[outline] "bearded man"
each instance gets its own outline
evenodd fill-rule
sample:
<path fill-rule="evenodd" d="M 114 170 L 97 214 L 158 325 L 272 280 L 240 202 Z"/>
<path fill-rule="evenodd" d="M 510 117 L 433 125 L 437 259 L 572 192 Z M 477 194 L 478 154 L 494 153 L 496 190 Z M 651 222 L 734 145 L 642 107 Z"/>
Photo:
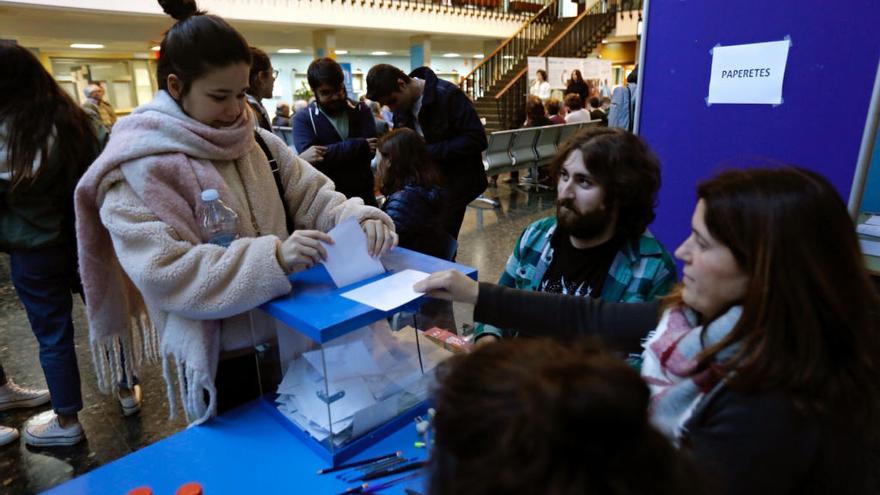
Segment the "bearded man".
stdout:
<path fill-rule="evenodd" d="M 660 169 L 658 160 L 642 141 L 632 133 L 616 128 L 588 127 L 562 145 L 550 167 L 551 174 L 557 179 L 557 215 L 538 220 L 527 227 L 520 235 L 498 284 L 515 288 L 598 298 L 608 302 L 632 302 L 649 301 L 667 294 L 677 278 L 671 255 L 646 229 L 655 217 L 656 194 L 660 186 Z M 476 341 L 482 344 L 516 334 L 515 329 L 501 329 L 489 325 L 477 324 Z"/>

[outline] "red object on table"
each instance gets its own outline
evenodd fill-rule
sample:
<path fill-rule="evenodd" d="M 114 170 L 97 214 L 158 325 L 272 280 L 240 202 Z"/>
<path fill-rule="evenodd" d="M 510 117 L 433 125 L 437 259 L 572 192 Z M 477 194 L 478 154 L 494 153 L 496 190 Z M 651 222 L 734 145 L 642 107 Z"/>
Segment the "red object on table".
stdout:
<path fill-rule="evenodd" d="M 203 495 L 203 491 L 202 487 L 199 483 L 195 482 L 189 482 L 179 487 L 176 491 L 176 495 Z"/>

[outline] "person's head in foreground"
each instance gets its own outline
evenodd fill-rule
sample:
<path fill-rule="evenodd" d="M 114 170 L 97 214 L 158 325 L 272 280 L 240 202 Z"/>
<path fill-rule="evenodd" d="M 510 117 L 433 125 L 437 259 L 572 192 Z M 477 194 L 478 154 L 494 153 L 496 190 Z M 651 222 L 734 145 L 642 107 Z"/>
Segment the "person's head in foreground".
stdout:
<path fill-rule="evenodd" d="M 511 495 L 586 495 L 703 493 L 701 480 L 691 465 L 648 421 L 649 389 L 634 370 L 620 359 L 576 346 L 566 346 L 546 339 L 514 339 L 479 348 L 470 354 L 457 356 L 444 363 L 438 372 L 439 382 L 436 394 L 435 443 L 430 462 L 429 494 L 436 495 L 504 494 Z"/>

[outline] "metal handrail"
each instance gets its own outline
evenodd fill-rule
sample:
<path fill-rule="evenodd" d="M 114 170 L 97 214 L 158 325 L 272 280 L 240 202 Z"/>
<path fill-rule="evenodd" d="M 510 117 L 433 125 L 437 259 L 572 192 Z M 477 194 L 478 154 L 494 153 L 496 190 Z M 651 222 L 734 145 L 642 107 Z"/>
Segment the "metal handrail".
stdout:
<path fill-rule="evenodd" d="M 558 0 L 553 0 L 546 5 L 538 12 L 528 20 L 524 22 L 522 26 L 507 39 L 503 42 L 488 55 L 483 58 L 471 71 L 462 78 L 462 80 L 468 79 L 470 77 L 478 70 L 506 46 L 512 42 L 516 37 L 526 29 L 541 16 L 544 15 L 546 10 L 550 8 L 557 8 L 557 4 Z"/>
<path fill-rule="evenodd" d="M 591 8 L 584 11 L 539 51 L 535 56 L 572 56 L 576 57 L 585 56 L 601 42 L 601 37 L 614 29 L 617 14 L 624 15 L 624 9 L 637 9 L 641 4 L 641 0 L 609 0 L 598 2 Z M 527 66 L 518 69 L 504 87 L 495 92 L 494 99 L 501 123 L 506 127 L 522 121 L 524 117 L 523 97 L 527 92 L 527 78 L 524 77 L 528 70 Z"/>
<path fill-rule="evenodd" d="M 494 89 L 495 85 L 511 70 L 524 63 L 528 53 L 544 41 L 554 28 L 558 20 L 558 0 L 551 1 L 535 15 L 530 18 L 517 32 L 498 47 L 487 57 L 476 66 L 460 83 L 460 88 L 474 100 L 478 99 Z"/>

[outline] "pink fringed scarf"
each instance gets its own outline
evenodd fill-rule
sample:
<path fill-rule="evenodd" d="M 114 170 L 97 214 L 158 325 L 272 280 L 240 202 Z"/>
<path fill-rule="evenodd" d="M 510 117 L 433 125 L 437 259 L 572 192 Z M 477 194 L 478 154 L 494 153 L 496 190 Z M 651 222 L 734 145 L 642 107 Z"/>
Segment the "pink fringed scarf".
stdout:
<path fill-rule="evenodd" d="M 254 147 L 253 130 L 249 111 L 244 111 L 234 126 L 218 129 L 205 125 L 187 116 L 165 91 L 159 91 L 152 102 L 137 109 L 129 116 L 119 120 L 115 125 L 108 145 L 81 180 L 75 192 L 76 222 L 80 268 L 87 308 L 91 348 L 100 390 L 108 394 L 121 378 L 134 376 L 145 361 L 155 362 L 161 355 L 173 417 L 174 405 L 169 367 L 169 357 L 176 367 L 182 403 L 189 422 L 198 424 L 213 416 L 216 406 L 216 391 L 213 384 L 219 350 L 219 321 L 204 321 L 199 332 L 166 331 L 157 336 L 141 294 L 122 268 L 114 250 L 110 234 L 102 223 L 99 213 L 100 185 L 107 174 L 125 164 L 135 164 L 140 174 L 126 177 L 132 187 L 160 220 L 172 227 L 183 240 L 196 244 L 201 242 L 195 216 L 197 203 L 201 190 L 216 188 L 222 197 L 228 197 L 228 189 L 210 160 L 235 160 Z M 207 406 L 204 401 L 205 391 L 210 398 Z"/>

